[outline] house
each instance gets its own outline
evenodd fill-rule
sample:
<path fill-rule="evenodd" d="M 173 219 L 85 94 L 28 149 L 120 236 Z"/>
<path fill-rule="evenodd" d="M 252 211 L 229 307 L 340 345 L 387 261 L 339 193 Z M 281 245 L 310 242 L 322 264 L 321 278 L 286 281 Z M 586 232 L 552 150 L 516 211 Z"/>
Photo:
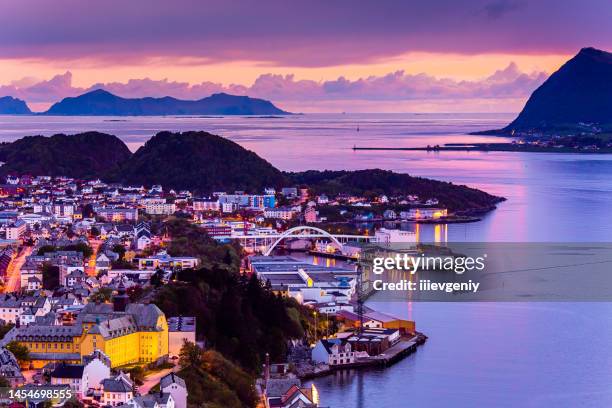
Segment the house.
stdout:
<path fill-rule="evenodd" d="M 3 347 L 0 347 L 0 376 L 8 381 L 11 387 L 15 387 L 23 384 L 25 380 L 18 362 L 14 355 L 10 351 Z"/>
<path fill-rule="evenodd" d="M 187 408 L 187 399 L 188 393 L 185 381 L 181 378 L 176 375 L 176 374 L 172 372 L 161 378 L 160 383 L 160 389 L 163 393 L 167 393 L 171 395 L 176 408 Z"/>
<path fill-rule="evenodd" d="M 127 403 L 126 408 L 173 408 L 177 407 L 171 394 L 163 392 L 158 392 L 156 393 L 148 394 L 135 397 Z"/>
<path fill-rule="evenodd" d="M 392 329 L 399 330 L 400 334 L 405 335 L 410 335 L 416 332 L 415 322 L 411 320 L 401 319 L 381 312 L 373 311 L 366 311 L 363 315 L 364 328 L 383 329 Z M 337 319 L 342 322 L 347 326 L 354 328 L 359 327 L 360 319 L 357 314 L 347 310 L 339 310 L 336 315 Z"/>
<path fill-rule="evenodd" d="M 196 343 L 196 321 L 195 317 L 176 316 L 168 318 L 168 352 L 170 356 L 178 356 L 185 341 Z"/>
<path fill-rule="evenodd" d="M 68 385 L 72 391 L 81 397 L 84 395 L 82 386 L 84 366 L 81 364 L 73 364 L 59 363 L 50 374 L 52 385 Z"/>
<path fill-rule="evenodd" d="M 95 268 L 97 274 L 98 273 L 109 270 L 111 266 L 111 261 L 109 257 L 103 252 L 101 253 L 100 253 L 96 259 L 96 264 Z"/>
<path fill-rule="evenodd" d="M 266 408 L 283 408 L 306 407 L 310 408 L 318 407 L 319 399 L 318 391 L 313 383 L 309 388 L 301 387 L 301 381 L 297 378 L 282 378 L 278 379 L 269 379 L 265 382 L 263 391 L 264 399 L 264 404 Z"/>
<path fill-rule="evenodd" d="M 102 391 L 102 384 L 103 380 L 111 376 L 111 362 L 108 356 L 99 350 L 95 350 L 91 355 L 83 357 L 83 363 L 84 367 L 83 372 L 83 382 L 82 387 L 84 395 L 88 390 Z"/>
<path fill-rule="evenodd" d="M 133 383 L 129 377 L 129 376 L 122 372 L 121 372 L 116 376 L 102 380 L 102 394 L 101 401 L 102 405 L 117 406 L 127 403 L 134 398 L 133 387 Z"/>
<path fill-rule="evenodd" d="M 134 239 L 133 244 L 134 248 L 138 250 L 142 250 L 149 246 L 152 242 L 152 238 L 149 225 L 146 223 L 139 223 L 134 229 Z"/>
<path fill-rule="evenodd" d="M 75 269 L 66 275 L 65 282 L 64 281 L 65 286 L 70 288 L 78 285 L 85 282 L 85 280 L 87 277 L 86 273 L 81 269 Z"/>
<path fill-rule="evenodd" d="M 28 278 L 27 285 L 27 290 L 30 291 L 36 291 L 41 289 L 42 287 L 42 280 L 35 276 L 32 276 Z"/>
<path fill-rule="evenodd" d="M 383 213 L 383 218 L 386 219 L 393 220 L 397 218 L 397 213 L 393 210 L 385 210 Z"/>
<path fill-rule="evenodd" d="M 344 340 L 340 339 L 320 339 L 312 350 L 311 355 L 312 360 L 316 363 L 322 363 L 327 364 L 330 366 L 339 366 L 355 363 L 355 353 L 352 349 L 351 344 Z"/>

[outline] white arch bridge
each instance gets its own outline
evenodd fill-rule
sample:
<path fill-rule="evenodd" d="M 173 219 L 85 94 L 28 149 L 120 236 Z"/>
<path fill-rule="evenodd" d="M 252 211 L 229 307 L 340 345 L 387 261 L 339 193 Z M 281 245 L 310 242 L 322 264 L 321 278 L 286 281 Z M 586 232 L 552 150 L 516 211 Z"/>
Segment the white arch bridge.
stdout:
<path fill-rule="evenodd" d="M 231 239 L 237 239 L 245 249 L 261 249 L 264 256 L 269 256 L 277 245 L 286 239 L 300 239 L 321 238 L 330 240 L 333 245 L 342 250 L 344 244 L 351 242 L 373 242 L 376 237 L 363 235 L 332 234 L 320 228 L 312 226 L 298 226 L 289 229 L 280 234 L 259 234 L 235 236 Z"/>

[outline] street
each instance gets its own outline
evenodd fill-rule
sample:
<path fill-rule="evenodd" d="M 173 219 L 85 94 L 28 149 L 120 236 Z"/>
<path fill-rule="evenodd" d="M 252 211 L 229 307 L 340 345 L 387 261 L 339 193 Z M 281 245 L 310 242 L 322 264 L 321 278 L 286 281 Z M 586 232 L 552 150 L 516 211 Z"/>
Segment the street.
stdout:
<path fill-rule="evenodd" d="M 21 268 L 24 264 L 26 259 L 33 251 L 33 247 L 29 246 L 22 246 L 18 254 L 10 263 L 7 269 L 6 278 L 6 283 L 4 288 L 4 292 L 15 292 L 20 290 L 21 286 Z"/>

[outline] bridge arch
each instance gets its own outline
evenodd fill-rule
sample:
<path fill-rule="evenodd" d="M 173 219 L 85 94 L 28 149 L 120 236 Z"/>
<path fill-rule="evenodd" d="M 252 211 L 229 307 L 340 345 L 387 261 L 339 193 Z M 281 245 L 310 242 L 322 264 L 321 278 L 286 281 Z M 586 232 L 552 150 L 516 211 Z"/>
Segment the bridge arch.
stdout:
<path fill-rule="evenodd" d="M 313 231 L 319 234 L 323 237 L 329 238 L 332 242 L 338 246 L 338 248 L 342 248 L 342 243 L 334 236 L 328 232 L 324 230 L 317 227 L 309 226 L 298 226 L 289 229 L 280 235 L 274 243 L 265 251 L 264 256 L 269 256 L 276 246 L 284 239 L 293 236 L 294 233 L 300 231 Z"/>

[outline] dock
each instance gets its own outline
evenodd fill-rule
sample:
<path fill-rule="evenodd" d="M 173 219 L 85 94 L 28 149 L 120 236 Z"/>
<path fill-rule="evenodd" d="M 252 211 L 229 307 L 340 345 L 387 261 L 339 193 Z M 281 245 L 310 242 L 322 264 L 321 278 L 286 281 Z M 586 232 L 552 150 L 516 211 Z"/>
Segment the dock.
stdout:
<path fill-rule="evenodd" d="M 400 361 L 409 355 L 417 351 L 418 347 L 424 344 L 427 340 L 427 336 L 418 332 L 414 336 L 407 338 L 403 338 L 380 355 L 363 358 L 359 358 L 354 363 L 330 366 L 326 364 L 301 368 L 298 373 L 298 377 L 302 380 L 306 380 L 319 377 L 325 376 L 337 371 L 348 369 L 357 369 L 377 367 L 388 367 Z"/>

